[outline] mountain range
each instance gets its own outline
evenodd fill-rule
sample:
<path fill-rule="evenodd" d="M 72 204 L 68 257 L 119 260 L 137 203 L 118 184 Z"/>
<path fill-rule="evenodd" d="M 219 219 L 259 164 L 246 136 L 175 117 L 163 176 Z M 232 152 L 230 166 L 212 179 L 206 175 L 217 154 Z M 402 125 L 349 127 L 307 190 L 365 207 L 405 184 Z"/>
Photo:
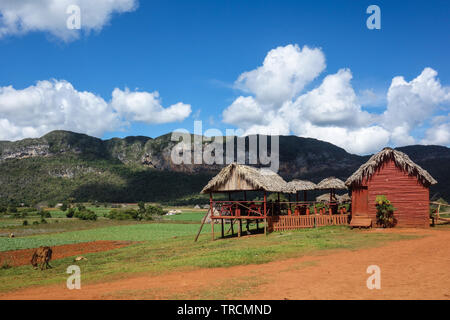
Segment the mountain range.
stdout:
<path fill-rule="evenodd" d="M 103 140 L 83 134 L 66 131 L 53 131 L 39 138 L 16 141 L 0 141 L 0 201 L 4 202 L 9 201 L 29 203 L 46 201 L 60 202 L 72 197 L 74 201 L 125 202 L 147 201 L 180 204 L 194 203 L 203 198 L 198 194 L 207 181 L 221 169 L 223 165 L 191 164 L 176 165 L 171 160 L 172 150 L 177 143 L 171 140 L 171 133 L 155 138 L 140 136 Z M 315 139 L 292 136 L 279 136 L 280 175 L 288 181 L 295 178 L 310 180 L 317 183 L 325 177 L 334 176 L 344 180 L 370 157 L 351 154 L 333 144 Z M 424 168 L 439 182 L 431 188 L 430 196 L 434 198 L 442 197 L 450 200 L 450 149 L 444 146 L 432 146 L 414 145 L 397 149 L 409 155 L 412 160 Z M 247 146 L 250 139 L 246 138 Z"/>

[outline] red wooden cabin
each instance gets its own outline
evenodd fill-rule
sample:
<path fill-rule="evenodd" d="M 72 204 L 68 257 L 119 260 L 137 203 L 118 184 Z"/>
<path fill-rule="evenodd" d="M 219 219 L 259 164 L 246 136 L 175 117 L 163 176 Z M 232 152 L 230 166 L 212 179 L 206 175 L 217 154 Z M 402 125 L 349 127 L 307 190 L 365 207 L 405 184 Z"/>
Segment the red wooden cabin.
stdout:
<path fill-rule="evenodd" d="M 389 148 L 385 148 L 380 152 L 371 157 L 369 161 L 361 166 L 345 183 L 350 188 L 352 196 L 352 220 L 357 221 L 362 221 L 366 218 L 371 220 L 372 226 L 376 226 L 376 210 L 375 201 L 377 195 L 385 195 L 391 202 L 396 209 L 394 215 L 397 220 L 397 226 L 402 227 L 423 227 L 425 228 L 430 226 L 429 212 L 429 187 L 437 182 L 428 172 L 416 164 L 405 154 L 399 151 Z"/>

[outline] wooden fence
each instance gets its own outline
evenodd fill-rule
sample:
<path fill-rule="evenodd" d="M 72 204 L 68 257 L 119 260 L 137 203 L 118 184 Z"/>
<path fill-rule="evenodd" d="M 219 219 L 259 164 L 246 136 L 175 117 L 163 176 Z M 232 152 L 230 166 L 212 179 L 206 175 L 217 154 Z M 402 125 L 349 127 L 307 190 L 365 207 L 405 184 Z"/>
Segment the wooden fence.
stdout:
<path fill-rule="evenodd" d="M 441 206 L 448 207 L 450 207 L 450 205 L 438 202 L 430 202 L 430 205 L 434 205 L 438 207 L 434 210 L 436 210 L 432 215 L 432 221 L 433 226 L 435 224 L 443 223 L 447 224 L 450 223 L 450 218 L 444 218 L 440 216 L 441 212 Z"/>
<path fill-rule="evenodd" d="M 298 229 L 305 228 L 311 228 L 332 225 L 349 225 L 349 214 L 339 214 L 337 215 L 313 215 L 291 216 L 278 216 L 268 217 L 268 226 L 270 231 L 282 231 Z"/>

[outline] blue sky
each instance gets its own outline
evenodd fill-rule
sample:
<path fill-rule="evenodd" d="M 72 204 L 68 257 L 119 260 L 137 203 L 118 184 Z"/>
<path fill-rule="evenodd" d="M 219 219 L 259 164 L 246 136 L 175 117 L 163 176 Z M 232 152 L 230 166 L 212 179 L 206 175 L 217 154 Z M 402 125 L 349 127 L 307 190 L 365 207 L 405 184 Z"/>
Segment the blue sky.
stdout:
<path fill-rule="evenodd" d="M 106 138 L 117 136 L 144 135 L 155 137 L 178 128 L 192 130 L 194 119 L 203 120 L 203 128 L 241 128 L 246 132 L 264 132 L 261 127 L 271 127 L 266 118 L 254 123 L 239 122 L 247 117 L 224 120 L 223 112 L 241 97 L 255 97 L 256 109 L 284 121 L 288 109 L 298 121 L 279 133 L 316 137 L 335 143 L 334 132 L 338 132 L 341 146 L 354 153 L 369 153 L 383 145 L 402 145 L 410 142 L 448 145 L 450 67 L 449 62 L 450 1 L 221 1 L 217 0 L 201 1 L 135 1 L 128 9 L 111 9 L 113 13 L 103 20 L 93 22 L 92 30 L 82 25 L 84 12 L 97 14 L 97 8 L 87 8 L 88 4 L 80 0 L 81 14 L 82 33 L 71 30 L 76 36 L 68 39 L 54 31 L 60 22 L 36 24 L 14 29 L 4 21 L 8 11 L 23 12 L 0 0 L 0 49 L 0 104 L 0 119 L 9 120 L 0 129 L 1 139 L 16 139 L 41 134 L 42 130 L 58 128 L 84 132 Z M 292 52 L 302 53 L 304 46 L 318 49 L 325 58 L 325 66 L 309 81 L 291 96 L 270 106 L 244 83 L 240 87 L 235 84 L 241 74 L 259 68 L 271 50 L 297 45 Z M 32 119 L 21 119 L 42 109 L 42 102 L 23 102 L 30 108 L 13 112 L 11 108 L 20 104 L 24 95 L 33 93 L 21 91 L 42 81 L 54 81 L 68 82 L 77 93 L 88 92 L 103 99 L 121 114 L 121 125 L 115 120 L 105 127 L 100 122 L 104 116 L 101 112 L 73 123 L 74 114 L 55 117 L 50 124 L 39 118 L 34 128 Z M 329 110 L 322 113 L 319 122 L 316 115 L 305 116 L 305 108 L 317 108 L 304 102 L 300 107 L 296 99 L 320 86 L 327 76 L 336 74 L 345 67 L 351 74 L 351 86 L 358 100 L 348 103 L 362 112 L 359 124 L 346 125 L 344 119 L 323 119 Z M 394 76 L 402 76 L 407 83 L 418 77 L 427 67 L 438 73 L 427 77 L 440 82 L 442 98 L 429 102 L 433 93 L 426 97 L 397 99 L 399 104 L 418 103 L 434 110 L 423 113 L 425 118 L 409 123 L 383 124 L 390 121 L 379 117 L 387 110 L 387 94 Z M 189 115 L 186 108 L 175 116 L 161 115 L 165 120 L 157 121 L 136 113 L 127 98 L 134 92 L 154 93 L 159 91 L 160 107 L 167 108 L 180 102 L 191 107 Z M 375 3 L 381 8 L 381 30 L 369 30 L 366 26 L 366 7 Z M 414 112 L 414 107 L 399 110 L 392 101 L 390 118 L 397 118 L 397 112 Z M 76 105 L 80 101 L 58 96 L 57 101 Z M 112 103 L 112 93 L 117 87 L 122 98 Z M 295 127 L 302 126 L 303 116 L 311 127 L 296 131 Z M 360 147 L 372 143 L 371 134 L 381 137 L 372 147 Z M 281 116 L 279 111 L 286 102 L 292 103 L 292 109 L 287 108 Z M 367 132 L 361 129 L 375 126 L 381 129 Z M 248 105 L 239 105 L 230 111 L 245 109 Z M 51 117 L 55 112 L 45 109 L 43 113 Z M 434 128 L 441 130 L 438 136 L 430 130 Z M 364 92 L 370 92 L 371 99 L 366 100 Z M 10 86 L 15 90 L 5 93 L 5 88 Z M 25 12 L 22 18 L 25 26 L 27 17 Z M 390 135 L 396 129 L 399 133 L 394 137 Z M 311 132 L 321 132 L 317 137 Z M 353 141 L 360 136 L 362 141 Z"/>

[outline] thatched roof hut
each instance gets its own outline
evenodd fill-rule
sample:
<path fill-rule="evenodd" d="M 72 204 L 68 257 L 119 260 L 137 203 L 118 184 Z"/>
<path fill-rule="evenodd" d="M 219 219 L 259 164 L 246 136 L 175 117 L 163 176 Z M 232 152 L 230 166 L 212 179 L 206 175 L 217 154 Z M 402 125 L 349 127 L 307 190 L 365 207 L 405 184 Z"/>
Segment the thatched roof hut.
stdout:
<path fill-rule="evenodd" d="M 260 169 L 236 163 L 232 163 L 224 168 L 214 177 L 213 177 L 200 193 L 236 192 L 241 191 L 256 191 L 279 192 L 292 192 L 283 178 L 276 173 L 268 169 Z"/>
<path fill-rule="evenodd" d="M 294 179 L 288 183 L 288 188 L 292 190 L 293 192 L 304 191 L 313 190 L 317 189 L 317 185 L 312 182 L 306 180 L 302 180 Z"/>
<path fill-rule="evenodd" d="M 396 166 L 411 176 L 415 176 L 423 185 L 428 186 L 436 184 L 437 182 L 429 173 L 411 160 L 405 153 L 389 148 L 384 148 L 382 151 L 374 155 L 354 173 L 349 177 L 345 183 L 348 186 L 361 184 L 363 178 L 369 179 L 386 160 L 393 160 Z"/>
<path fill-rule="evenodd" d="M 341 195 L 335 194 L 332 195 L 334 201 L 335 200 L 339 202 L 339 203 L 343 203 L 351 201 L 350 195 L 346 194 Z M 330 193 L 326 193 L 316 197 L 316 201 L 319 202 L 326 202 L 330 201 L 330 197 Z"/>
<path fill-rule="evenodd" d="M 350 202 L 351 200 L 351 196 L 350 198 L 349 194 L 346 193 L 346 194 L 339 196 L 339 195 L 337 196 L 340 203 Z"/>
<path fill-rule="evenodd" d="M 326 193 L 316 197 L 316 201 L 319 202 L 328 202 L 330 199 L 330 193 Z"/>
<path fill-rule="evenodd" d="M 344 190 L 348 189 L 347 188 L 344 182 L 341 180 L 337 178 L 333 177 L 329 177 L 329 178 L 324 179 L 317 185 L 317 189 L 322 189 L 320 190 L 327 189 Z"/>

